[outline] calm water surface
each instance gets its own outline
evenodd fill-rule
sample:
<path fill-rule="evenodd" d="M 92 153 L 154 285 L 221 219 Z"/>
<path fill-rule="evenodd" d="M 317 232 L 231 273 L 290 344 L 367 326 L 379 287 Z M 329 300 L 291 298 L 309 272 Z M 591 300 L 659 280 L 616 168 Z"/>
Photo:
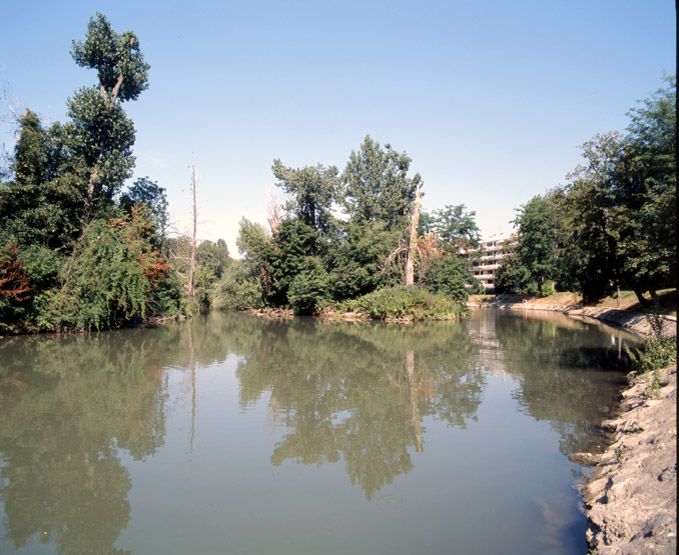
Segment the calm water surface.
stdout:
<path fill-rule="evenodd" d="M 215 313 L 181 324 L 76 337 L 37 337 L 0 340 L 0 552 L 84 554 L 102 553 L 357 554 L 584 554 L 584 524 L 575 487 L 583 468 L 568 459 L 575 452 L 596 450 L 602 443 L 597 423 L 611 411 L 623 381 L 625 332 L 596 325 L 585 325 L 557 314 L 519 313 L 478 310 L 467 321 L 395 326 L 376 324 L 326 324 L 307 319 L 276 323 L 243 315 Z"/>

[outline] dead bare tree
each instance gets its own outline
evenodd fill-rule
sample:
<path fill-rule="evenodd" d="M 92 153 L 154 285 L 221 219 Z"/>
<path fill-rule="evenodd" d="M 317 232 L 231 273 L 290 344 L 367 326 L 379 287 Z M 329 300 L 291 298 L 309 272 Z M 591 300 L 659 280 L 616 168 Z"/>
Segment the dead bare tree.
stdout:
<path fill-rule="evenodd" d="M 272 235 L 276 233 L 280 226 L 282 216 L 281 211 L 281 207 L 276 197 L 275 193 L 271 190 L 269 190 L 267 205 L 267 219 Z"/>
<path fill-rule="evenodd" d="M 18 142 L 20 138 L 20 123 L 21 119 L 20 110 L 20 101 L 11 95 L 9 85 L 4 82 L 0 82 L 0 123 L 7 125 L 8 129 L 14 136 L 14 140 Z M 0 144 L 0 179 L 7 178 L 12 174 L 11 165 L 12 155 L 4 143 Z"/>
<path fill-rule="evenodd" d="M 415 197 L 411 217 L 409 237 L 408 250 L 405 269 L 405 285 L 410 286 L 414 285 L 414 277 L 415 259 L 417 255 L 417 233 L 419 222 L 421 203 L 421 191 L 419 183 L 418 184 L 415 193 Z"/>
<path fill-rule="evenodd" d="M 415 268 L 418 262 L 427 261 L 432 258 L 435 254 L 432 249 L 436 242 L 432 242 L 433 236 L 428 235 L 423 238 L 418 237 L 418 233 L 421 205 L 421 191 L 419 183 L 416 189 L 414 202 L 408 229 L 408 242 L 403 241 L 386 257 L 382 265 L 381 272 L 386 273 L 393 270 L 394 266 L 398 267 L 403 279 L 405 285 L 410 286 L 414 285 Z"/>
<path fill-rule="evenodd" d="M 195 278 L 196 256 L 197 226 L 197 213 L 196 190 L 196 181 L 195 164 L 192 164 L 191 184 L 192 200 L 192 223 L 191 250 L 188 285 L 188 295 L 193 299 L 195 296 Z"/>

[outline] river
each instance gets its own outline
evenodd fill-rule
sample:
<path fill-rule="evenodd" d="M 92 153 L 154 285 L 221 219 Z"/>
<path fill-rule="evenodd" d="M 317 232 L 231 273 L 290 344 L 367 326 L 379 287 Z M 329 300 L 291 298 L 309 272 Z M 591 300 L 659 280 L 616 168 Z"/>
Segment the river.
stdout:
<path fill-rule="evenodd" d="M 91 553 L 368 554 L 580 554 L 586 552 L 577 483 L 585 469 L 571 459 L 574 453 L 603 448 L 599 423 L 614 411 L 627 363 L 624 347 L 635 339 L 619 329 L 574 321 L 560 314 L 479 309 L 464 321 L 393 325 L 377 323 L 328 323 L 302 318 L 283 322 L 230 313 L 211 313 L 186 322 L 80 336 L 40 336 L 0 339 L 0 553 Z"/>

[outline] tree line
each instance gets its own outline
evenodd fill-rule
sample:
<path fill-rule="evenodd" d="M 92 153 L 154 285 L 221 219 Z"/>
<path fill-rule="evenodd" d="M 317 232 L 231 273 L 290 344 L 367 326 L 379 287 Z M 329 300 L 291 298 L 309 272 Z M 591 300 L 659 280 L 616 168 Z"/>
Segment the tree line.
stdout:
<path fill-rule="evenodd" d="M 420 175 L 409 175 L 411 160 L 406 154 L 366 137 L 341 174 L 335 166 L 287 167 L 276 159 L 272 173 L 289 200 L 270 214 L 269 229 L 243 219 L 238 240 L 243 261 L 232 260 L 224 240 L 199 242 L 188 236 L 171 237 L 166 190 L 147 176 L 126 185 L 133 174 L 135 129 L 122 106 L 137 99 L 148 86 L 149 65 L 144 59 L 137 36 L 131 31 L 116 33 L 105 16 L 99 13 L 89 21 L 84 41 L 74 41 L 70 52 L 77 65 L 96 71 L 96 84 L 78 89 L 67 101 L 67 121 L 47 125 L 30 109 L 17 118 L 18 131 L 14 152 L 0 175 L 0 333 L 108 329 L 157 317 L 174 317 L 189 314 L 199 307 L 239 308 L 292 306 L 299 313 L 315 313 L 328 303 L 353 299 L 409 279 L 420 283 L 413 301 L 411 291 L 399 290 L 385 297 L 388 302 L 421 303 L 426 310 L 459 311 L 474 280 L 468 271 L 469 261 L 457 255 L 458 246 L 479 244 L 474 215 L 461 205 L 412 217 L 422 184 Z M 431 297 L 428 292 L 442 292 L 443 298 Z"/>
<path fill-rule="evenodd" d="M 171 237 L 166 190 L 147 176 L 127 184 L 133 174 L 135 129 L 122 106 L 137 99 L 147 87 L 149 68 L 134 32 L 117 33 L 102 13 L 90 19 L 84 40 L 73 42 L 71 53 L 76 64 L 96 71 L 97 83 L 77 90 L 67 101 L 67 121 L 46 125 L 30 109 L 18 118 L 18 133 L 13 155 L 0 175 L 0 333 L 108 329 L 157 317 L 180 317 L 203 307 L 234 309 L 291 307 L 298 314 L 315 314 L 329 307 L 341 311 L 359 311 L 374 317 L 438 317 L 462 314 L 469 294 L 481 291 L 470 271 L 481 241 L 474 213 L 461 204 L 422 212 L 423 179 L 411 170 L 412 160 L 406 153 L 368 137 L 351 153 L 343 169 L 323 164 L 292 168 L 274 159 L 271 172 L 287 201 L 270 209 L 267 227 L 243 218 L 237 242 L 242 260 L 232 260 L 224 240 L 196 242 L 195 237 Z M 545 295 L 555 288 L 581 291 L 586 302 L 594 301 L 621 287 L 634 290 L 645 305 L 660 288 L 674 285 L 676 278 L 675 100 L 670 84 L 632 110 L 627 134 L 613 133 L 598 136 L 583 146 L 584 162 L 568 176 L 566 184 L 530 200 L 517 211 L 517 243 L 498 273 L 497 290 Z"/>
<path fill-rule="evenodd" d="M 666 85 L 628 112 L 629 124 L 625 133 L 613 132 L 598 135 L 582 145 L 583 162 L 567 176 L 566 183 L 532 199 L 519 208 L 514 224 L 516 229 L 516 243 L 499 270 L 496 285 L 497 292 L 514 292 L 542 295 L 550 294 L 554 289 L 581 292 L 584 303 L 594 303 L 620 289 L 633 290 L 643 307 L 657 303 L 657 290 L 676 287 L 677 271 L 676 244 L 676 77 L 668 77 Z"/>

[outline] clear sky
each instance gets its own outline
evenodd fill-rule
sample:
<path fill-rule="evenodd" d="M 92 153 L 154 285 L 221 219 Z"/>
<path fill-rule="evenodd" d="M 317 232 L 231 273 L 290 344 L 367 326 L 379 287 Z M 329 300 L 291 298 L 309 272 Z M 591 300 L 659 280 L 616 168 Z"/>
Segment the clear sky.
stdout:
<path fill-rule="evenodd" d="M 366 134 L 412 156 L 412 168 L 424 177 L 425 210 L 463 202 L 476 213 L 483 235 L 510 231 L 515 209 L 534 195 L 560 184 L 579 161 L 578 145 L 597 133 L 626 127 L 626 110 L 663 84 L 662 75 L 675 73 L 675 9 L 673 0 L 585 0 L 313 1 L 62 1 L 3 2 L 0 24 L 0 79 L 23 108 L 30 107 L 48 122 L 64 119 L 65 101 L 77 87 L 95 83 L 96 73 L 76 67 L 69 54 L 71 40 L 83 38 L 89 17 L 99 10 L 108 16 L 116 31 L 134 30 L 150 67 L 150 86 L 137 101 L 124 104 L 137 129 L 135 177 L 148 175 L 167 189 L 173 217 L 180 232 L 189 228 L 189 166 L 194 160 L 198 168 L 200 238 L 224 238 L 234 252 L 239 220 L 244 217 L 265 223 L 267 197 L 274 181 L 270 168 L 274 157 L 291 166 L 321 163 L 343 168 L 351 150 L 357 148 Z M 0 137 L 7 149 L 12 147 L 11 129 L 3 122 Z"/>

